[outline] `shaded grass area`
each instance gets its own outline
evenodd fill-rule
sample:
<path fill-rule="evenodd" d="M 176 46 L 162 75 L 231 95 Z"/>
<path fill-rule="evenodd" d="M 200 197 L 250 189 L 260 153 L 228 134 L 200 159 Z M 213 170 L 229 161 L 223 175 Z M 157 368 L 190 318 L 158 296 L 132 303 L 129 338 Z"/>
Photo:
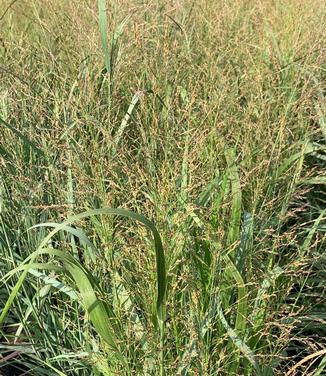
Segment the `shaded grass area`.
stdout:
<path fill-rule="evenodd" d="M 325 166 L 326 117 L 325 112 L 325 5 L 323 1 L 189 1 L 172 2 L 128 1 L 1 1 L 0 26 L 0 323 L 0 373 L 42 375 L 322 375 L 325 371 Z"/>

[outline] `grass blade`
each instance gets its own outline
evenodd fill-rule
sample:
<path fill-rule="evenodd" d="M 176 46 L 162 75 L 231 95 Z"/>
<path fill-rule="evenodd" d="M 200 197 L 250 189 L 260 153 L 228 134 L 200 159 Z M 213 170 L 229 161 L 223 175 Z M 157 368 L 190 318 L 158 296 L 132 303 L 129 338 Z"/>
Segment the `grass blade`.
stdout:
<path fill-rule="evenodd" d="M 101 39 L 102 51 L 103 53 L 106 70 L 108 74 L 111 72 L 110 60 L 110 56 L 108 40 L 108 24 L 106 11 L 106 0 L 98 0 L 99 25 Z"/>
<path fill-rule="evenodd" d="M 7 128 L 14 133 L 17 137 L 21 139 L 25 145 L 32 149 L 39 155 L 44 156 L 44 152 L 24 135 L 24 134 L 19 131 L 19 130 L 12 126 L 8 123 L 1 117 L 0 118 L 0 123 L 1 123 Z"/>
<path fill-rule="evenodd" d="M 242 199 L 240 179 L 235 159 L 235 149 L 228 147 L 225 152 L 225 157 L 227 162 L 228 168 L 228 178 L 231 184 L 232 202 L 231 217 L 228 230 L 228 245 L 230 246 L 236 242 L 239 238 L 240 233 L 241 213 L 241 207 Z"/>

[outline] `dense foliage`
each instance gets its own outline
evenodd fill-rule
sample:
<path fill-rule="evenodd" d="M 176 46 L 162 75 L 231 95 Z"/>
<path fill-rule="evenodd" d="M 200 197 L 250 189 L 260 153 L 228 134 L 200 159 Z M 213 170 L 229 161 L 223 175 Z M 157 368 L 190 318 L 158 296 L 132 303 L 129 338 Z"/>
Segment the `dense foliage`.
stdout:
<path fill-rule="evenodd" d="M 254 0 L 204 0 L 156 1 L 0 0 L 0 365 L 0 374 L 7 375 L 289 375 L 320 376 L 326 372 L 325 244 L 326 88 L 326 6 L 323 0 L 258 1 Z"/>

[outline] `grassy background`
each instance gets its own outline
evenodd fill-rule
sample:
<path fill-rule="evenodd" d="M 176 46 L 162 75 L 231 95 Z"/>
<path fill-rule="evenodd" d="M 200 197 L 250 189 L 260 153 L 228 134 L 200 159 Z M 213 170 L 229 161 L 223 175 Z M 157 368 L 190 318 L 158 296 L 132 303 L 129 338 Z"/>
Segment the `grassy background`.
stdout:
<path fill-rule="evenodd" d="M 168 1 L 98 1 L 0 0 L 0 278 L 0 373 L 40 375 L 322 375 L 326 368 L 325 335 L 325 160 L 326 121 L 325 100 L 326 58 L 325 45 L 326 6 L 323 0 L 257 1 L 198 0 Z M 145 215 L 155 223 L 163 242 L 167 280 L 162 322 L 157 318 L 155 257 L 150 231 L 129 219 L 104 215 L 86 217 L 54 235 L 45 245 L 49 253 L 37 257 L 37 264 L 27 273 L 20 289 L 16 288 L 22 271 L 9 274 L 37 249 L 49 230 L 42 227 L 27 231 L 33 224 L 60 222 L 75 213 L 104 207 L 123 208 Z M 96 325 L 85 299 L 92 291 L 96 297 L 103 327 Z M 114 347 L 105 338 L 106 330 L 114 336 Z M 9 308 L 10 296 L 15 298 Z"/>

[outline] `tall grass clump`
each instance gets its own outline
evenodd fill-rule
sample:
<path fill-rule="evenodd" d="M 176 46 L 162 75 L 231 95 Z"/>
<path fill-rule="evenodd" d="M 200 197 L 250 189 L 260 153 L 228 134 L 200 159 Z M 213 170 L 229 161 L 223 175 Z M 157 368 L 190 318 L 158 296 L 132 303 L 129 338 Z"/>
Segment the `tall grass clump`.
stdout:
<path fill-rule="evenodd" d="M 323 0 L 278 1 L 144 1 L 13 1 L 0 1 L 0 375 L 262 375 L 324 375 L 326 368 L 325 285 L 325 181 L 326 141 L 325 82 L 326 77 L 325 40 L 326 9 Z"/>

